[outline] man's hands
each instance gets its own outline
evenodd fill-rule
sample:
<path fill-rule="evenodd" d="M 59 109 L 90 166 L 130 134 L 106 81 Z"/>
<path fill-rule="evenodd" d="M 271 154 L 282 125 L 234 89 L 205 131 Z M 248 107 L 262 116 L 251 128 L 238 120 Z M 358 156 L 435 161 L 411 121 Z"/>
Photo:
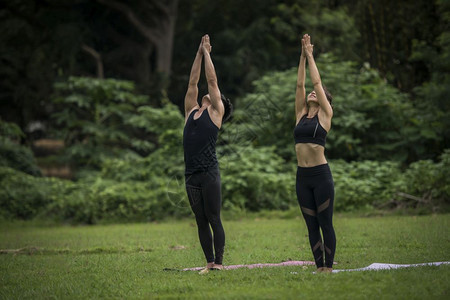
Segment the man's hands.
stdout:
<path fill-rule="evenodd" d="M 207 34 L 202 37 L 202 46 L 203 54 L 210 53 L 212 49 L 210 42 L 209 34 L 208 36 Z"/>
<path fill-rule="evenodd" d="M 306 56 L 312 56 L 313 52 L 313 47 L 315 46 L 311 44 L 311 39 L 309 35 L 307 34 L 305 34 L 302 39 L 302 55 L 304 52 Z"/>
<path fill-rule="evenodd" d="M 199 45 L 198 52 L 197 50 L 197 55 L 198 55 L 202 56 L 203 54 L 203 42 L 204 38 L 203 36 Z"/>
<path fill-rule="evenodd" d="M 209 37 L 207 34 L 202 37 L 197 53 L 197 54 L 202 55 L 204 55 L 206 52 L 209 53 L 211 52 L 212 46 L 211 46 Z"/>

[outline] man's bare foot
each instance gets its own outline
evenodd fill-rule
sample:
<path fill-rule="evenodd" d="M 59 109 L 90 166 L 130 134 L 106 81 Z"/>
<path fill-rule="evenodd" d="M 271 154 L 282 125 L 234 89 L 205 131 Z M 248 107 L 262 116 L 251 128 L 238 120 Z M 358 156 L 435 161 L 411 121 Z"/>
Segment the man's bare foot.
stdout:
<path fill-rule="evenodd" d="M 333 269 L 331 268 L 324 267 L 322 272 L 325 273 L 332 273 Z"/>
<path fill-rule="evenodd" d="M 213 270 L 223 270 L 223 268 L 224 268 L 222 264 L 215 264 L 210 268 Z"/>

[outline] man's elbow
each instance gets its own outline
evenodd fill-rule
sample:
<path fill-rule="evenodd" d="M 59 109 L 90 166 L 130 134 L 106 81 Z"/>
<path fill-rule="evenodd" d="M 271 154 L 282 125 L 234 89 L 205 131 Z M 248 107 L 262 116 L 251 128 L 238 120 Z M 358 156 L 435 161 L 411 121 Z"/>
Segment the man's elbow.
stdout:
<path fill-rule="evenodd" d="M 211 78 L 207 80 L 207 81 L 209 87 L 214 87 L 212 88 L 218 87 L 218 83 L 216 78 Z"/>
<path fill-rule="evenodd" d="M 188 84 L 190 88 L 191 87 L 197 86 L 198 82 L 195 80 L 190 80 Z"/>

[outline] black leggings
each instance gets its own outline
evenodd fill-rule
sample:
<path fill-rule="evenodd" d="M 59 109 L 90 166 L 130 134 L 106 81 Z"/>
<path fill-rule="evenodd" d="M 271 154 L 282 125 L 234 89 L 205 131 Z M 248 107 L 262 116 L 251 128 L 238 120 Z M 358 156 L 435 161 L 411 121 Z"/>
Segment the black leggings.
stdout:
<path fill-rule="evenodd" d="M 332 222 L 334 195 L 334 185 L 332 175 L 328 164 L 324 164 L 312 167 L 298 167 L 297 172 L 296 186 L 297 198 L 308 229 L 309 240 L 317 268 L 324 267 L 324 261 L 323 254 L 325 251 L 325 266 L 332 269 L 336 245 L 336 238 Z M 323 244 L 320 230 L 322 230 L 323 238 Z"/>
<path fill-rule="evenodd" d="M 214 169 L 207 172 L 197 173 L 190 175 L 186 175 L 186 187 L 187 193 L 192 210 L 194 212 L 198 229 L 199 238 L 207 263 L 211 263 L 222 264 L 225 242 L 225 235 L 220 216 L 221 202 L 221 186 L 220 173 L 218 169 Z M 213 238 L 211 234 L 210 225 L 212 229 L 214 237 L 214 253 L 213 250 Z"/>

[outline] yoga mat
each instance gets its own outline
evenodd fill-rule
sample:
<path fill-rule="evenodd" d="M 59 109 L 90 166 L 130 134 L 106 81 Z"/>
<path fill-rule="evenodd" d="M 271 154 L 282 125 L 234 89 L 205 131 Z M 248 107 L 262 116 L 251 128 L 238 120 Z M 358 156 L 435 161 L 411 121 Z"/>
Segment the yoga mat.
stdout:
<path fill-rule="evenodd" d="M 450 265 L 450 260 L 445 262 L 436 262 L 413 264 L 398 264 L 378 263 L 374 263 L 368 266 L 363 268 L 351 269 L 335 269 L 331 272 L 335 273 L 342 272 L 360 271 L 383 270 L 390 270 L 395 269 L 412 267 L 429 266 Z M 230 265 L 224 266 L 224 270 L 230 270 L 242 268 L 254 269 L 255 268 L 273 267 L 292 266 L 302 266 L 315 265 L 314 261 L 286 261 L 279 263 L 264 263 L 250 264 Z M 205 268 L 203 267 L 194 267 L 193 268 L 175 269 L 171 269 L 167 268 L 164 270 L 171 271 L 199 271 Z"/>
<path fill-rule="evenodd" d="M 264 263 L 250 264 L 244 265 L 246 264 L 236 265 L 228 265 L 224 266 L 224 270 L 229 270 L 243 268 L 247 268 L 251 269 L 256 268 L 273 267 L 290 266 L 299 266 L 310 265 L 314 265 L 316 264 L 312 261 L 284 261 L 286 262 L 276 263 Z M 198 271 L 204 269 L 204 267 L 195 267 L 193 268 L 187 268 L 181 270 L 183 271 Z"/>
<path fill-rule="evenodd" d="M 427 266 L 437 266 L 445 264 L 450 264 L 449 260 L 446 262 L 432 262 L 428 263 L 410 264 L 396 264 L 378 263 L 374 263 L 368 266 L 363 268 L 351 269 L 341 269 L 331 271 L 334 272 L 332 273 L 355 271 L 360 271 L 381 270 L 388 270 L 395 269 L 412 267 Z"/>

